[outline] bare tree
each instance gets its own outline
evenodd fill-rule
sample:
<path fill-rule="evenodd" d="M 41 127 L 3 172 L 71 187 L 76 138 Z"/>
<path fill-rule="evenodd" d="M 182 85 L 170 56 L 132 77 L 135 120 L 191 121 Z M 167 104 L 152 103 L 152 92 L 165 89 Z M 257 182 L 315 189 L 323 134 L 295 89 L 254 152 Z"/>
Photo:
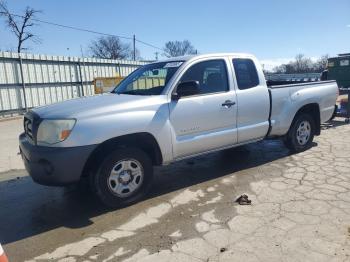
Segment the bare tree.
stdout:
<path fill-rule="evenodd" d="M 191 41 L 185 40 L 183 41 L 169 41 L 165 44 L 164 51 L 164 55 L 168 57 L 174 57 L 192 54 L 196 54 L 197 52 L 196 50 L 190 42 Z"/>
<path fill-rule="evenodd" d="M 310 58 L 306 57 L 303 54 L 299 54 L 295 56 L 295 60 L 285 64 L 283 64 L 274 68 L 273 71 L 276 73 L 284 73 L 288 74 L 301 73 L 319 73 L 323 71 L 326 68 L 328 59 L 328 55 L 324 55 L 319 59 L 315 62 L 313 62 Z"/>
<path fill-rule="evenodd" d="M 133 55 L 133 51 L 130 45 L 131 44 L 123 43 L 118 37 L 114 36 L 107 36 L 105 37 L 101 37 L 96 40 L 92 41 L 89 47 L 89 49 L 93 57 L 105 59 L 131 59 Z M 136 48 L 136 58 L 140 60 L 140 54 L 138 50 Z"/>
<path fill-rule="evenodd" d="M 327 68 L 328 58 L 329 60 L 329 55 L 327 54 L 322 56 L 316 61 L 315 65 L 315 69 L 317 72 L 321 72 L 325 70 Z"/>
<path fill-rule="evenodd" d="M 294 68 L 295 73 L 306 73 L 312 71 L 313 65 L 312 60 L 309 58 L 305 57 L 305 55 L 301 54 L 297 54 L 295 58 L 295 62 L 292 64 Z"/>
<path fill-rule="evenodd" d="M 15 35 L 18 41 L 17 46 L 17 52 L 19 53 L 22 51 L 28 49 L 23 47 L 24 41 L 30 40 L 36 43 L 40 43 L 41 41 L 36 35 L 31 32 L 31 28 L 36 25 L 32 20 L 35 19 L 35 15 L 41 12 L 30 7 L 26 7 L 23 15 L 15 15 L 10 12 L 6 6 L 5 2 L 1 1 L 0 4 L 0 16 L 4 17 L 6 21 L 7 26 Z"/>
<path fill-rule="evenodd" d="M 282 64 L 280 65 L 275 67 L 271 70 L 275 73 L 282 74 L 282 73 L 286 73 L 287 69 L 286 71 L 286 64 Z"/>

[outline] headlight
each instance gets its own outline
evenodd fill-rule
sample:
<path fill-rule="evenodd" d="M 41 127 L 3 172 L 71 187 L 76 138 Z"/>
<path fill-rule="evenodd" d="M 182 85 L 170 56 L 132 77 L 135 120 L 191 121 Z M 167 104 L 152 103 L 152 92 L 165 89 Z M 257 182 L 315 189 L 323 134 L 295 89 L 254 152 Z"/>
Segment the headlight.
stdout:
<path fill-rule="evenodd" d="M 75 124 L 76 120 L 72 119 L 56 120 L 48 120 L 48 119 L 42 121 L 39 126 L 37 134 L 37 144 L 39 145 L 43 145 L 54 144 L 63 141 L 68 138 Z"/>

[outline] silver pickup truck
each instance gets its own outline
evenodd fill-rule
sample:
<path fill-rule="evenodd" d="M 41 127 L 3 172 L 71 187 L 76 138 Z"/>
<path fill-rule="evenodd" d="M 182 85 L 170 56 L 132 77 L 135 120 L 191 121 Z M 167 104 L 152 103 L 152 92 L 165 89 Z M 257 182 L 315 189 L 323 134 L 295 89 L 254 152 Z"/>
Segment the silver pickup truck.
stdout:
<path fill-rule="evenodd" d="M 315 135 L 320 135 L 320 124 L 330 119 L 333 113 L 338 91 L 336 81 L 329 81 L 287 85 L 267 86 L 261 66 L 253 55 L 228 53 L 229 54 L 213 54 L 173 58 L 165 61 L 152 63 L 139 68 L 122 81 L 111 93 L 71 100 L 31 110 L 24 117 L 24 133 L 19 136 L 20 150 L 27 170 L 36 183 L 48 185 L 63 185 L 76 182 L 85 177 L 89 180 L 98 197 L 108 206 L 115 206 L 129 204 L 137 200 L 150 188 L 154 165 L 165 165 L 186 158 L 258 141 L 267 138 L 282 138 L 288 148 L 295 152 L 299 152 L 309 148 Z"/>

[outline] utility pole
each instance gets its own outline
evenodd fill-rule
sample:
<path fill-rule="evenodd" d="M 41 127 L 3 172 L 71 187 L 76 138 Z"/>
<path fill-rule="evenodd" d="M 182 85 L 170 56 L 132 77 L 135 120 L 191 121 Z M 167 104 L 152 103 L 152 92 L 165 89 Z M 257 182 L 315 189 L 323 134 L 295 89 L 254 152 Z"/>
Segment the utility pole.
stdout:
<path fill-rule="evenodd" d="M 84 96 L 84 90 L 83 77 L 81 67 L 81 60 L 79 57 L 78 64 L 78 69 L 80 80 L 81 89 L 79 93 L 80 97 L 83 96 Z"/>
<path fill-rule="evenodd" d="M 133 60 L 136 61 L 136 39 L 134 34 L 133 37 Z"/>
<path fill-rule="evenodd" d="M 23 64 L 22 60 L 21 53 L 18 53 L 20 65 L 20 70 L 22 85 L 24 101 L 25 110 L 27 113 L 28 109 L 26 95 L 26 86 L 24 78 L 23 68 Z"/>
<path fill-rule="evenodd" d="M 155 58 L 157 62 L 158 60 L 158 56 L 159 52 L 155 52 Z"/>
<path fill-rule="evenodd" d="M 84 94 L 84 83 L 83 79 L 84 77 L 86 82 L 87 81 L 87 77 L 86 76 L 84 56 L 82 45 L 80 45 L 81 55 L 82 56 L 81 59 L 83 61 L 82 66 L 83 64 L 83 68 L 84 74 L 82 74 L 81 70 L 81 66 L 79 67 L 81 80 L 82 92 L 83 96 Z"/>

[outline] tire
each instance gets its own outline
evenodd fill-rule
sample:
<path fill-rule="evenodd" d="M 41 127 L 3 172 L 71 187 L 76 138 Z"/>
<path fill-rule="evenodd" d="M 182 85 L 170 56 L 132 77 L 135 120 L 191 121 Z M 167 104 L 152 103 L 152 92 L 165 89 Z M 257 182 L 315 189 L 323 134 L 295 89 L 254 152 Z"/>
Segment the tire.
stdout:
<path fill-rule="evenodd" d="M 137 148 L 122 148 L 111 152 L 103 161 L 98 170 L 93 176 L 91 180 L 92 187 L 96 195 L 102 202 L 105 205 L 112 208 L 123 207 L 134 203 L 140 200 L 148 191 L 151 186 L 153 178 L 153 170 L 152 161 L 145 152 Z"/>
<path fill-rule="evenodd" d="M 328 121 L 331 121 L 336 117 L 337 113 L 338 106 L 336 104 L 333 112 L 333 113 L 331 117 Z"/>
<path fill-rule="evenodd" d="M 289 131 L 284 140 L 285 146 L 293 152 L 301 152 L 311 147 L 315 133 L 315 128 L 316 128 L 314 119 L 310 115 L 306 114 L 297 115 L 292 124 Z"/>

